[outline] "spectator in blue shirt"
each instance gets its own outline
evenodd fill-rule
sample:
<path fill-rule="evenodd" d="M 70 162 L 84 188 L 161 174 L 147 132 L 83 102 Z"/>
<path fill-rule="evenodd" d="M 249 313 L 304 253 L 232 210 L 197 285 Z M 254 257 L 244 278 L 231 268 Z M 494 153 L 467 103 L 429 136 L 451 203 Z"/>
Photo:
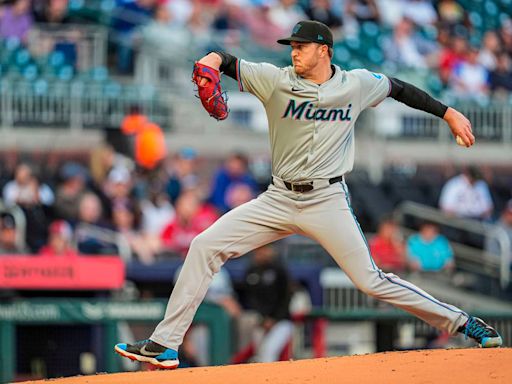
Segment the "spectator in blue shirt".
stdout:
<path fill-rule="evenodd" d="M 111 23 L 113 32 L 112 37 L 117 47 L 117 68 L 121 74 L 129 74 L 133 69 L 133 48 L 136 39 L 138 28 L 149 23 L 152 19 L 154 9 L 156 4 L 156 0 L 118 0 L 116 6 L 113 11 Z"/>
<path fill-rule="evenodd" d="M 246 156 L 239 153 L 235 153 L 228 157 L 223 167 L 217 171 L 214 177 L 213 184 L 209 200 L 219 211 L 223 213 L 229 211 L 229 205 L 227 199 L 228 191 L 231 186 L 235 184 L 244 184 L 250 187 L 255 195 L 257 192 L 257 184 L 248 169 L 248 160 Z"/>
<path fill-rule="evenodd" d="M 439 233 L 439 228 L 435 223 L 426 222 L 421 225 L 418 233 L 410 237 L 407 242 L 407 250 L 409 265 L 413 271 L 429 272 L 450 271 L 454 269 L 454 262 L 453 251 L 446 237 Z"/>

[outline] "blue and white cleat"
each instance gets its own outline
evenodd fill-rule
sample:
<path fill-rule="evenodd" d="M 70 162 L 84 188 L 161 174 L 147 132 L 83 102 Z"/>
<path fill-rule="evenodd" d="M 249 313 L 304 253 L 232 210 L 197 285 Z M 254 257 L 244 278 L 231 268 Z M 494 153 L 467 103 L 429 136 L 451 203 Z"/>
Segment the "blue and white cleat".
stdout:
<path fill-rule="evenodd" d="M 114 350 L 122 356 L 130 359 L 136 361 L 149 363 L 163 369 L 175 369 L 179 366 L 178 354 L 175 350 L 167 348 L 147 339 L 130 344 L 122 343 L 116 344 Z"/>
<path fill-rule="evenodd" d="M 466 324 L 458 329 L 458 332 L 463 333 L 467 337 L 474 339 L 481 347 L 486 348 L 500 347 L 503 344 L 502 339 L 498 332 L 493 328 L 487 324 L 480 318 L 470 316 Z"/>

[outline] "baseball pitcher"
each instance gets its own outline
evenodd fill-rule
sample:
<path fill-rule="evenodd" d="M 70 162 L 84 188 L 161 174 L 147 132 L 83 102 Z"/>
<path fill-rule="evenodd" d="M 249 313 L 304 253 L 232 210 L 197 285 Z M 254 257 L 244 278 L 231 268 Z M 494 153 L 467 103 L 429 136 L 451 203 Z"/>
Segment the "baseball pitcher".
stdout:
<path fill-rule="evenodd" d="M 403 309 L 437 328 L 454 334 L 461 331 L 483 347 L 498 347 L 503 343 L 500 335 L 482 320 L 471 316 L 455 306 L 439 301 L 421 289 L 395 275 L 383 272 L 374 262 L 351 206 L 349 193 L 344 176 L 353 169 L 354 157 L 354 124 L 363 109 L 377 105 L 388 96 L 413 108 L 425 111 L 445 120 L 454 135 L 469 148 L 475 141 L 469 120 L 455 109 L 447 107 L 421 90 L 401 80 L 362 69 L 347 71 L 332 64 L 333 44 L 332 33 L 326 25 L 315 21 L 300 21 L 294 28 L 290 37 L 277 41 L 281 44 L 290 45 L 292 65 L 283 69 L 267 63 L 254 63 L 239 59 L 225 52 L 211 52 L 196 63 L 193 76 L 203 105 L 213 117 L 222 120 L 228 116 L 226 100 L 220 87 L 220 71 L 236 80 L 241 91 L 254 94 L 265 107 L 268 121 L 272 161 L 272 184 L 257 198 L 229 212 L 193 240 L 181 273 L 169 300 L 164 319 L 160 322 L 149 339 L 132 344 L 120 343 L 114 347 L 118 353 L 133 360 L 148 362 L 162 368 L 176 368 L 179 364 L 177 352 L 214 275 L 228 259 L 239 257 L 260 246 L 294 234 L 299 234 L 312 238 L 325 248 L 358 288 L 369 295 Z"/>

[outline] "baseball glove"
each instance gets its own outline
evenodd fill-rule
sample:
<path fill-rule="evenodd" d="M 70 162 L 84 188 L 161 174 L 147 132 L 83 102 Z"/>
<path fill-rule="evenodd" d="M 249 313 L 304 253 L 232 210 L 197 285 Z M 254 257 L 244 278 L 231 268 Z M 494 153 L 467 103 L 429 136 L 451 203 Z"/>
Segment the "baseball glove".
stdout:
<path fill-rule="evenodd" d="M 222 92 L 220 81 L 220 72 L 212 67 L 196 62 L 192 74 L 192 80 L 197 86 L 198 96 L 201 100 L 203 106 L 209 114 L 209 115 L 218 120 L 223 120 L 227 118 L 229 112 L 227 104 L 227 96 L 226 92 Z M 201 78 L 205 78 L 209 80 L 202 87 L 200 84 Z"/>

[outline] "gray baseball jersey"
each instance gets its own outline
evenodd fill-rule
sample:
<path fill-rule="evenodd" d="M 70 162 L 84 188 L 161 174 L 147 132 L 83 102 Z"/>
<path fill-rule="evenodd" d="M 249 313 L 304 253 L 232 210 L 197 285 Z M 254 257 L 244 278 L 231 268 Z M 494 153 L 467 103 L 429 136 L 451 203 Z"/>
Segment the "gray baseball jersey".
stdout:
<path fill-rule="evenodd" d="M 272 158 L 273 174 L 283 180 L 294 181 L 331 178 L 342 175 L 352 170 L 354 159 L 354 125 L 360 112 L 370 106 L 375 106 L 390 93 L 390 82 L 386 76 L 361 69 L 346 71 L 334 66 L 334 74 L 328 81 L 319 85 L 298 76 L 292 67 L 280 68 L 267 63 L 253 63 L 239 59 L 238 68 L 239 90 L 253 93 L 263 104 L 267 112 Z"/>
<path fill-rule="evenodd" d="M 237 69 L 240 89 L 254 94 L 264 104 L 268 118 L 272 156 L 274 183 L 257 198 L 230 211 L 193 240 L 182 270 L 171 295 L 165 316 L 151 336 L 151 340 L 172 349 L 177 350 L 215 274 L 227 260 L 241 256 L 258 247 L 293 234 L 301 234 L 314 239 L 324 247 L 360 290 L 409 312 L 438 328 L 454 333 L 467 321 L 468 315 L 454 306 L 441 302 L 412 284 L 392 274 L 381 271 L 373 260 L 351 207 L 347 186 L 343 181 L 338 183 L 318 183 L 324 185 L 305 193 L 288 190 L 284 181 L 303 181 L 315 179 L 328 179 L 345 174 L 352 169 L 354 158 L 354 124 L 360 112 L 366 108 L 377 104 L 388 95 L 390 88 L 389 80 L 383 75 L 363 70 L 344 71 L 335 66 L 334 76 L 325 83 L 318 85 L 298 77 L 292 67 L 281 69 L 267 63 L 257 64 L 239 60 Z"/>

